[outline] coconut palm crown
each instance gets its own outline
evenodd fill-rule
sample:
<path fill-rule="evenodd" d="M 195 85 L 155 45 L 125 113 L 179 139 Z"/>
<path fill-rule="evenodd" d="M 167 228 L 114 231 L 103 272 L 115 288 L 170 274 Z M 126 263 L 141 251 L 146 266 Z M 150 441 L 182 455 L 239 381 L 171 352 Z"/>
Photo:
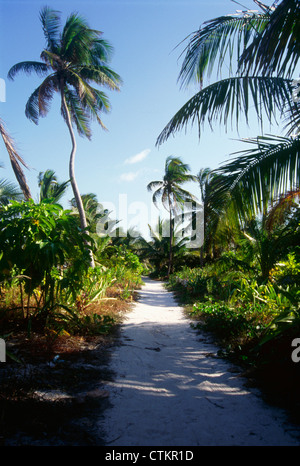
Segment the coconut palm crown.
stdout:
<path fill-rule="evenodd" d="M 169 233 L 170 242 L 170 246 L 169 250 L 170 254 L 168 273 L 168 275 L 172 272 L 172 255 L 173 253 L 172 248 L 174 220 L 175 214 L 183 208 L 185 202 L 189 202 L 195 199 L 193 195 L 181 187 L 181 185 L 187 182 L 196 181 L 196 177 L 188 172 L 190 169 L 188 165 L 183 163 L 179 157 L 168 156 L 166 160 L 165 165 L 165 172 L 163 180 L 154 181 L 150 182 L 147 186 L 148 191 L 153 191 L 153 195 L 152 200 L 156 206 L 159 200 L 161 200 L 163 206 L 169 213 L 170 235 Z"/>

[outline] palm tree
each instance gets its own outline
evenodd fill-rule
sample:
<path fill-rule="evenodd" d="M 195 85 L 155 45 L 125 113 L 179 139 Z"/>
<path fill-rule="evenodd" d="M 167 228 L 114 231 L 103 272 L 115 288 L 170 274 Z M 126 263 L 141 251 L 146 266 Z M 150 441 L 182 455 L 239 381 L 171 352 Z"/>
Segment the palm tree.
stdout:
<path fill-rule="evenodd" d="M 259 273 L 259 280 L 262 282 L 267 282 L 271 271 L 279 260 L 283 260 L 292 249 L 298 247 L 300 235 L 299 224 L 299 204 L 292 202 L 296 195 L 299 196 L 299 190 L 281 197 L 267 213 L 261 217 L 252 218 L 244 227 L 241 232 L 244 237 L 243 243 L 249 257 L 253 257 L 253 263 L 257 265 Z M 297 215 L 293 212 L 294 209 Z"/>
<path fill-rule="evenodd" d="M 159 216 L 157 223 L 154 228 L 148 224 L 151 239 L 147 240 L 142 236 L 139 237 L 139 248 L 137 252 L 142 259 L 148 261 L 154 268 L 154 273 L 160 276 L 166 272 L 169 268 L 170 254 L 170 242 L 164 233 L 170 228 L 169 220 L 163 219 Z M 176 224 L 175 226 L 175 232 L 173 228 L 173 239 L 172 243 L 174 259 L 178 259 L 179 263 L 187 251 L 186 244 L 188 242 L 188 238 L 181 238 L 179 234 L 176 234 Z"/>
<path fill-rule="evenodd" d="M 38 184 L 40 188 L 40 201 L 47 199 L 52 199 L 56 204 L 65 193 L 69 183 L 69 181 L 60 183 L 58 182 L 54 171 L 49 169 L 44 172 L 40 172 L 38 179 Z"/>
<path fill-rule="evenodd" d="M 168 156 L 166 160 L 165 165 L 165 172 L 163 180 L 150 182 L 147 186 L 148 191 L 154 191 L 152 200 L 156 206 L 159 199 L 160 199 L 164 207 L 169 213 L 169 242 L 170 246 L 169 251 L 169 256 L 168 277 L 172 271 L 173 255 L 173 238 L 174 220 L 175 214 L 182 210 L 185 202 L 190 202 L 195 199 L 193 195 L 181 187 L 182 184 L 192 181 L 196 181 L 196 177 L 188 173 L 190 169 L 188 165 L 183 163 L 179 157 Z"/>
<path fill-rule="evenodd" d="M 200 250 L 200 263 L 202 267 L 204 263 L 204 252 L 212 258 L 216 257 L 218 251 L 227 247 L 234 242 L 235 231 L 238 224 L 238 218 L 233 201 L 233 197 L 229 191 L 221 188 L 226 184 L 227 177 L 223 174 L 208 168 L 202 168 L 197 175 L 201 195 L 201 199 L 203 211 L 203 220 L 204 240 Z"/>
<path fill-rule="evenodd" d="M 27 200 L 31 198 L 30 190 L 28 185 L 23 171 L 20 165 L 21 163 L 24 167 L 28 168 L 23 158 L 19 155 L 15 146 L 15 143 L 13 139 L 9 134 L 5 127 L 4 123 L 0 118 L 0 132 L 7 151 L 10 159 L 11 165 L 15 175 L 25 199 Z"/>
<path fill-rule="evenodd" d="M 70 134 L 72 145 L 69 163 L 69 175 L 80 218 L 82 231 L 87 229 L 87 223 L 83 206 L 76 180 L 74 167 L 76 150 L 76 141 L 73 129 L 73 124 L 75 125 L 79 134 L 91 139 L 91 132 L 89 122 L 93 118 L 104 128 L 100 116 L 101 112 L 107 112 L 110 108 L 107 96 L 100 90 L 92 87 L 91 82 L 112 90 L 119 90 L 120 78 L 108 65 L 112 50 L 111 46 L 101 37 L 102 33 L 90 28 L 85 20 L 76 13 L 71 13 L 60 33 L 60 13 L 45 6 L 41 12 L 40 17 L 46 42 L 46 46 L 41 55 L 42 61 L 27 61 L 16 64 L 9 70 L 8 77 L 12 80 L 18 72 L 22 71 L 28 74 L 33 72 L 46 77 L 41 85 L 36 88 L 27 101 L 25 113 L 28 118 L 37 124 L 40 117 L 46 116 L 54 93 L 59 93 L 61 100 L 61 112 Z M 93 266 L 93 260 L 91 256 L 91 265 Z"/>

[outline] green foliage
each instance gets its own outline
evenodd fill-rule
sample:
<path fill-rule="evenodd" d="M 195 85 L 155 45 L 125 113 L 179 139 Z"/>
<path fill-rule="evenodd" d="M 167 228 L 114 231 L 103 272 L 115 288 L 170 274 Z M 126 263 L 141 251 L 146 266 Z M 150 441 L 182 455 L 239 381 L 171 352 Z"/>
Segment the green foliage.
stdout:
<path fill-rule="evenodd" d="M 126 300 L 131 299 L 133 292 L 141 283 L 141 274 L 145 270 L 138 257 L 126 245 L 114 246 L 108 240 L 100 245 L 102 263 L 95 267 L 89 267 L 89 256 L 86 245 L 86 235 L 80 230 L 78 218 L 72 211 L 64 210 L 60 205 L 53 203 L 53 199 L 45 199 L 36 205 L 32 200 L 25 202 L 12 202 L 2 208 L 0 215 L 0 267 L 1 285 L 0 289 L 1 305 L 1 322 L 11 318 L 11 309 L 20 310 L 29 335 L 33 330 L 42 329 L 55 337 L 62 334 L 96 334 L 107 333 L 115 323 L 114 317 L 97 312 L 97 307 L 102 300 L 107 299 L 106 295 L 110 287 L 115 286 L 121 299 Z M 21 314 L 16 311 L 16 318 Z M 94 242 L 94 248 L 99 243 Z"/>
<path fill-rule="evenodd" d="M 49 319 L 47 327 L 47 332 L 54 338 L 60 335 L 101 335 L 109 333 L 115 324 L 115 321 L 113 317 L 108 315 L 101 315 L 97 313 L 93 313 L 90 315 L 81 314 L 69 308 L 64 307 L 64 313 L 60 308 L 59 312 L 52 314 Z"/>
<path fill-rule="evenodd" d="M 45 325 L 50 313 L 54 313 L 63 292 L 66 288 L 73 289 L 75 282 L 78 289 L 88 265 L 88 255 L 85 242 L 85 235 L 81 232 L 76 219 L 69 211 L 65 211 L 62 207 L 46 200 L 37 205 L 32 200 L 25 202 L 17 202 L 13 201 L 2 209 L 0 219 L 0 243 L 2 247 L 2 253 L 0 261 L 0 271 L 2 278 L 2 292 L 8 283 L 19 286 L 20 291 L 21 307 L 29 326 L 33 316 Z"/>
<path fill-rule="evenodd" d="M 125 245 L 121 245 L 119 246 L 115 245 L 107 250 L 107 255 L 108 261 L 105 261 L 111 265 L 109 266 L 118 267 L 123 266 L 140 275 L 143 271 L 143 266 L 140 261 L 138 256 L 134 253 Z"/>
<path fill-rule="evenodd" d="M 204 322 L 199 324 L 202 329 L 203 325 L 207 330 L 213 332 L 218 338 L 228 340 L 232 345 L 232 341 L 237 339 L 242 336 L 243 338 L 256 337 L 258 330 L 261 330 L 262 324 L 261 322 L 257 320 L 257 312 L 262 310 L 260 307 L 253 307 L 245 312 L 245 308 L 232 307 L 223 302 L 207 302 L 203 303 L 195 303 L 190 315 L 200 317 Z"/>
<path fill-rule="evenodd" d="M 299 331 L 300 327 L 300 308 L 296 309 L 289 309 L 281 312 L 279 316 L 274 319 L 267 328 L 262 338 L 259 342 L 259 347 L 261 347 L 272 340 L 275 340 L 278 336 L 282 336 L 287 333 L 291 331 L 296 330 L 295 337 Z"/>
<path fill-rule="evenodd" d="M 96 267 L 83 270 L 69 267 L 57 278 L 58 290 L 58 296 L 59 302 L 75 309 L 79 312 L 81 312 L 85 310 L 89 304 L 104 297 L 107 289 L 116 279 L 112 270 L 107 270 L 102 267 Z"/>
<path fill-rule="evenodd" d="M 32 290 L 40 285 L 46 287 L 51 277 L 51 272 L 54 267 L 64 266 L 68 261 L 80 258 L 82 262 L 86 263 L 86 248 L 84 242 L 84 235 L 78 226 L 76 219 L 72 216 L 70 211 L 66 211 L 60 206 L 47 201 L 36 204 L 32 200 L 20 203 L 13 201 L 8 206 L 4 206 L 1 212 L 0 225 L 0 243 L 4 253 L 0 265 L 2 274 L 11 273 L 13 269 L 29 278 L 26 283 L 26 290 Z"/>
<path fill-rule="evenodd" d="M 294 284 L 299 286 L 300 282 L 300 258 L 299 253 L 294 252 L 287 255 L 287 259 L 284 261 L 280 261 L 276 266 L 271 272 L 271 277 L 278 283 L 284 285 L 290 284 L 290 285 Z"/>
<path fill-rule="evenodd" d="M 222 343 L 227 355 L 233 354 L 243 360 L 253 361 L 254 355 L 267 343 L 276 342 L 279 336 L 289 333 L 295 334 L 300 327 L 299 310 L 299 289 L 295 281 L 289 283 L 281 281 L 283 277 L 291 277 L 290 272 L 295 277 L 298 273 L 298 263 L 294 254 L 289 254 L 286 262 L 275 268 L 272 275 L 273 280 L 261 284 L 252 269 L 238 270 L 237 264 L 233 270 L 234 263 L 226 261 L 218 261 L 203 268 L 196 268 L 192 269 L 185 267 L 181 271 L 171 275 L 167 287 L 178 292 L 185 302 L 193 305 L 188 311 L 195 322 L 194 327 L 208 330 L 214 334 Z"/>

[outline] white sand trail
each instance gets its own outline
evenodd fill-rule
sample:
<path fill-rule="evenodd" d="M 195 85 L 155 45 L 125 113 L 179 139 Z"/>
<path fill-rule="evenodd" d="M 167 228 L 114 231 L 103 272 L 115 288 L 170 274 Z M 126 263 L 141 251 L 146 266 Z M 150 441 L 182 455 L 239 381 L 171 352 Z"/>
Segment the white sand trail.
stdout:
<path fill-rule="evenodd" d="M 258 391 L 245 389 L 245 381 L 233 367 L 226 361 L 213 357 L 218 350 L 204 334 L 201 338 L 191 327 L 181 308 L 176 303 L 172 293 L 166 291 L 162 284 L 145 278 L 145 285 L 141 290 L 139 300 L 133 307 L 122 327 L 120 344 L 112 349 L 111 369 L 115 372 L 115 380 L 107 385 L 112 406 L 105 411 L 105 416 L 99 423 L 99 428 L 105 432 L 105 446 L 255 446 L 279 446 L 300 445 L 299 430 L 288 422 L 284 412 L 263 402 Z"/>

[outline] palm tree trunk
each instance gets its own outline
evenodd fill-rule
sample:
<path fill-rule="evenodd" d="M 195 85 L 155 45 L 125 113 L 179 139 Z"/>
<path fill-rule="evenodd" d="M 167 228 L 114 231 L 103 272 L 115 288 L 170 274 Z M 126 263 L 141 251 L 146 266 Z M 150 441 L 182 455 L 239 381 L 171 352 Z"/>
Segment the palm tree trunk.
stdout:
<path fill-rule="evenodd" d="M 173 232 L 172 215 L 172 211 L 170 197 L 169 198 L 169 203 L 170 221 L 170 247 L 169 256 L 168 275 L 167 275 L 169 279 L 169 277 L 172 272 L 172 264 L 173 260 L 172 256 L 173 236 Z"/>
<path fill-rule="evenodd" d="M 76 180 L 75 175 L 75 157 L 77 146 L 75 137 L 71 122 L 70 114 L 67 105 L 65 97 L 64 92 L 63 86 L 61 86 L 61 95 L 62 105 L 70 135 L 72 143 L 72 147 L 70 156 L 69 167 L 69 172 L 70 180 L 78 211 L 80 219 L 81 229 L 87 234 L 87 224 L 86 217 L 81 197 Z M 92 251 L 89 250 L 90 258 L 90 266 L 94 268 L 95 266 Z"/>

